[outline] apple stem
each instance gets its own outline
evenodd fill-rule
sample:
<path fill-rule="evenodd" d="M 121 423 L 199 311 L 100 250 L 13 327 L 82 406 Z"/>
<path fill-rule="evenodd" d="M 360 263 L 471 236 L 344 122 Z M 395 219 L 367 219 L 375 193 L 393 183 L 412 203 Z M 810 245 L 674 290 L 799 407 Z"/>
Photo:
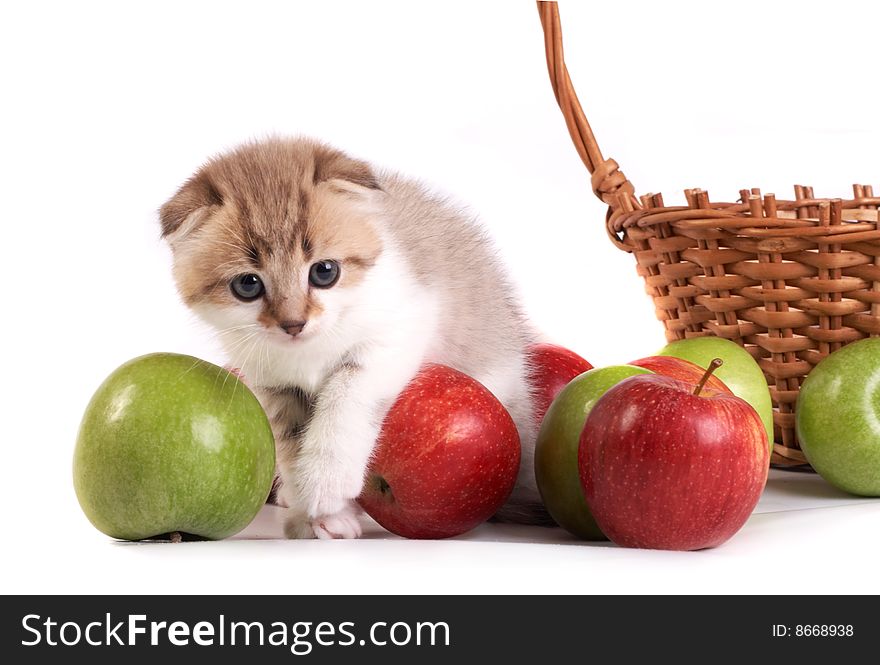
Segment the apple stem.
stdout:
<path fill-rule="evenodd" d="M 373 481 L 382 497 L 389 502 L 394 502 L 394 495 L 390 486 L 384 478 L 380 476 L 375 476 Z"/>
<path fill-rule="evenodd" d="M 178 531 L 174 531 L 169 534 L 169 539 L 171 543 L 179 543 L 183 541 L 182 534 Z"/>
<path fill-rule="evenodd" d="M 696 386 L 695 390 L 693 391 L 693 395 L 698 396 L 711 376 L 717 368 L 721 366 L 724 362 L 719 358 L 715 358 L 710 363 L 706 371 Z"/>

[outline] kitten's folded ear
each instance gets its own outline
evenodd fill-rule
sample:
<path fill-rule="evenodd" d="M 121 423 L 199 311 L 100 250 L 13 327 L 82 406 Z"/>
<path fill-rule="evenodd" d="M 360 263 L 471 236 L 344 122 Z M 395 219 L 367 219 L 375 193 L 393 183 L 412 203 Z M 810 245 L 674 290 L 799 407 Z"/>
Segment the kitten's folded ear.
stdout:
<path fill-rule="evenodd" d="M 222 196 L 205 171 L 200 171 L 190 178 L 160 210 L 160 221 L 163 239 L 175 235 L 183 236 L 195 229 L 204 218 L 204 209 L 214 206 L 221 206 L 224 202 Z"/>
<path fill-rule="evenodd" d="M 333 184 L 346 191 L 356 191 L 352 186 L 369 190 L 381 191 L 381 187 L 376 176 L 369 164 L 355 159 L 337 150 L 322 146 L 315 153 L 314 185 L 324 182 L 336 181 Z"/>

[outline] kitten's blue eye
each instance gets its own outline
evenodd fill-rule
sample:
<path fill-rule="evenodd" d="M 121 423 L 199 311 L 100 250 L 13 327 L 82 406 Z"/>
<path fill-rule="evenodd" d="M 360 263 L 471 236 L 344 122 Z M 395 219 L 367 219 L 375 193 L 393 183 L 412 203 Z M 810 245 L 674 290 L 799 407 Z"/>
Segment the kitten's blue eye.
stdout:
<path fill-rule="evenodd" d="M 233 278 L 230 284 L 231 290 L 236 297 L 244 301 L 251 301 L 256 299 L 262 295 L 265 291 L 263 283 L 259 276 L 252 274 L 242 274 Z"/>
<path fill-rule="evenodd" d="M 332 287 L 338 280 L 340 275 L 340 268 L 338 262 L 331 260 L 324 260 L 314 263 L 311 267 L 309 273 L 309 283 L 315 287 L 324 289 Z"/>

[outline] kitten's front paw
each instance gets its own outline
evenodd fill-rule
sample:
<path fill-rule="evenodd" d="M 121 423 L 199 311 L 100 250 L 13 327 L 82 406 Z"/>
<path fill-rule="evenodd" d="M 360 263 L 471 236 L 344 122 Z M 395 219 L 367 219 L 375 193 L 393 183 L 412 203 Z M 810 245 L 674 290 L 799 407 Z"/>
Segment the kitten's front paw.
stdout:
<path fill-rule="evenodd" d="M 353 501 L 361 493 L 364 473 L 361 467 L 348 469 L 344 468 L 330 469 L 316 465 L 303 465 L 300 477 L 300 495 L 303 507 L 311 517 L 339 514 L 350 507 Z"/>
<path fill-rule="evenodd" d="M 358 517 L 360 510 L 352 501 L 344 509 L 334 514 L 326 515 L 311 520 L 311 527 L 315 537 L 322 539 L 356 539 L 362 535 L 362 528 Z"/>
<path fill-rule="evenodd" d="M 300 508 L 289 508 L 284 511 L 284 532 L 286 537 L 290 539 L 356 539 L 362 535 L 362 528 L 358 517 L 361 512 L 360 507 L 353 501 L 343 502 L 342 508 L 334 513 L 325 514 L 315 517 L 311 517 Z"/>

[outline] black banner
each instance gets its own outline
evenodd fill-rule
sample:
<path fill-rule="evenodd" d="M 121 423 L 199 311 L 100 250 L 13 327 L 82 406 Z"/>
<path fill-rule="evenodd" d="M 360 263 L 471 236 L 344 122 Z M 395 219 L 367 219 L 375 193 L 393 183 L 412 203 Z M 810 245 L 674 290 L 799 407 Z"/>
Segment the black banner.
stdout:
<path fill-rule="evenodd" d="M 21 663 L 25 657 L 49 657 L 48 663 L 68 657 L 87 658 L 89 663 L 115 662 L 139 654 L 162 658 L 164 662 L 183 662 L 196 656 L 238 655 L 259 658 L 261 662 L 344 662 L 364 657 L 389 663 L 446 663 L 458 656 L 542 662 L 554 657 L 587 659 L 655 656 L 678 661 L 711 661 L 719 658 L 836 657 L 876 651 L 880 641 L 869 597 L 773 596 L 769 597 L 641 596 L 471 596 L 273 596 L 269 597 L 237 596 L 9 596 L 2 598 L 2 655 Z"/>

